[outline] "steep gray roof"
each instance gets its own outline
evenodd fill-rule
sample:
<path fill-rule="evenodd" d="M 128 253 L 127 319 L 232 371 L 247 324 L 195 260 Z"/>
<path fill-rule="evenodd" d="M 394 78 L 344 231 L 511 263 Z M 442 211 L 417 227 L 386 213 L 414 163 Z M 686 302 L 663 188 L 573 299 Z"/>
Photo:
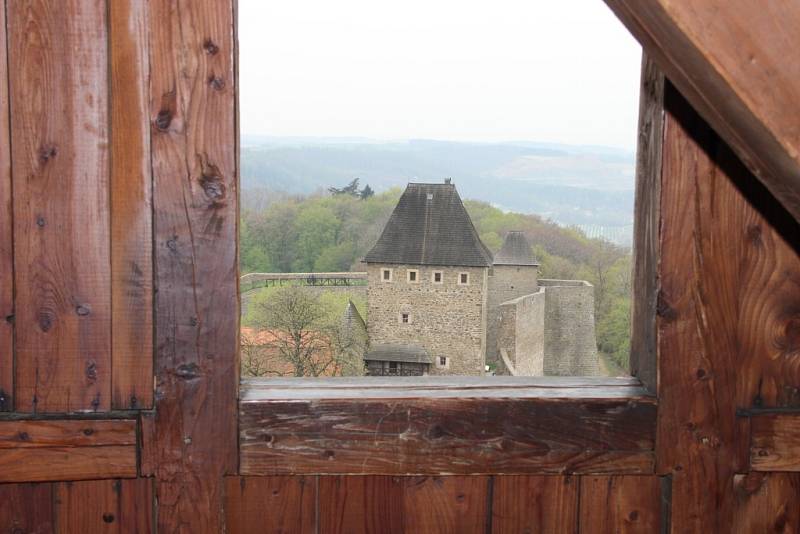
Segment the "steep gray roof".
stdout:
<path fill-rule="evenodd" d="M 377 344 L 372 346 L 370 350 L 364 357 L 365 360 L 380 361 L 391 361 L 413 363 L 432 363 L 431 357 L 423 348 L 416 345 L 392 344 Z"/>
<path fill-rule="evenodd" d="M 377 242 L 364 258 L 365 263 L 374 263 L 487 267 L 491 265 L 491 253 L 481 241 L 454 185 L 449 183 L 439 184 L 423 184 L 411 183 L 406 188 Z"/>
<path fill-rule="evenodd" d="M 539 265 L 533 254 L 531 247 L 521 231 L 509 231 L 506 236 L 503 245 L 494 258 L 494 265 L 535 266 Z"/>
<path fill-rule="evenodd" d="M 343 325 L 347 330 L 357 329 L 366 332 L 366 325 L 364 320 L 354 304 L 349 298 L 348 303 L 342 318 Z"/>

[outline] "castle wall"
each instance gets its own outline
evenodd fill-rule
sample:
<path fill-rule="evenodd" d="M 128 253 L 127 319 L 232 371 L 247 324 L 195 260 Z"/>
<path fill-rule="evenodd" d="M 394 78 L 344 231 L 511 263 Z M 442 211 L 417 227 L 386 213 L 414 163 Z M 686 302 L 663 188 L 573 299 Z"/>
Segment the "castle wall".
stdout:
<path fill-rule="evenodd" d="M 544 372 L 544 337 L 545 303 L 546 297 L 544 289 L 539 291 L 501 304 L 497 307 L 498 327 L 496 331 L 497 349 L 500 355 L 500 364 L 497 368 L 499 374 L 513 374 L 519 376 L 542 376 Z M 508 359 L 513 371 L 509 367 L 502 358 L 503 354 Z"/>
<path fill-rule="evenodd" d="M 544 353 L 544 375 L 579 376 L 595 376 L 599 373 L 594 321 L 594 288 L 589 282 L 572 280 L 552 280 L 540 279 L 539 284 L 545 288 Z"/>
<path fill-rule="evenodd" d="M 538 266 L 531 266 L 494 265 L 491 270 L 491 274 L 488 278 L 487 313 L 486 362 L 499 370 L 503 367 L 499 352 L 499 347 L 497 337 L 501 319 L 499 306 L 503 303 L 513 300 L 519 297 L 536 293 L 538 289 Z"/>
<path fill-rule="evenodd" d="M 368 331 L 371 343 L 406 343 L 420 345 L 428 351 L 434 361 L 429 370 L 429 374 L 466 375 L 480 376 L 484 374 L 485 332 L 486 328 L 487 268 L 467 267 L 441 267 L 435 266 L 369 264 L 367 268 L 368 276 Z M 381 276 L 383 267 L 392 269 L 392 282 L 383 281 Z M 407 282 L 407 272 L 410 268 L 419 272 L 417 282 Z M 469 273 L 469 285 L 458 285 L 458 275 L 463 272 Z M 433 271 L 441 271 L 443 275 L 442 283 L 433 283 Z M 448 364 L 445 368 L 439 365 L 439 356 L 448 357 Z M 401 319 L 401 313 L 409 313 L 409 323 L 403 323 Z"/>

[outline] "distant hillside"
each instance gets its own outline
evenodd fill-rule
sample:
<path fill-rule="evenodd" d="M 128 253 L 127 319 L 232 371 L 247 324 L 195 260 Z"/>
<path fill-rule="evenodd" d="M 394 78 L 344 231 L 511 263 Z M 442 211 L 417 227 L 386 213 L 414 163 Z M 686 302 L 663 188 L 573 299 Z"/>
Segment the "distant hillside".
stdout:
<path fill-rule="evenodd" d="M 389 142 L 378 142 L 362 139 L 339 139 L 244 137 L 242 152 L 242 190 L 265 189 L 305 194 L 335 185 L 341 186 L 356 178 L 379 192 L 403 186 L 411 181 L 438 182 L 449 176 L 453 179 L 463 197 L 486 201 L 503 209 L 524 213 L 535 213 L 566 226 L 577 225 L 595 235 L 623 236 L 620 241 L 626 241 L 631 229 L 634 182 L 634 154 L 614 148 L 521 142 L 494 144 L 418 140 Z"/>

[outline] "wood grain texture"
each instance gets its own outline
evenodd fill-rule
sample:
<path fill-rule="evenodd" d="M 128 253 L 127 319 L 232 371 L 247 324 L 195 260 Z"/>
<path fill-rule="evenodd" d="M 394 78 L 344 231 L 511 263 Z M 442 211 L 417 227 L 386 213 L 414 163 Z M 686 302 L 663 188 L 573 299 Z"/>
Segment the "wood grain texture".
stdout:
<path fill-rule="evenodd" d="M 152 207 L 152 183 L 150 153 L 148 90 L 149 66 L 147 32 L 147 3 L 136 0 L 114 0 L 108 3 L 110 60 L 114 68 L 110 71 L 111 157 L 111 273 L 112 295 L 112 405 L 114 409 L 147 409 L 153 406 L 153 316 Z"/>
<path fill-rule="evenodd" d="M 795 333 L 800 322 L 800 268 L 797 223 L 774 199 L 669 83 L 664 91 L 666 111 L 662 169 L 661 288 L 657 310 L 660 373 L 657 472 L 673 474 L 672 532 L 727 532 L 732 529 L 733 475 L 747 469 L 746 449 L 748 441 L 746 427 L 736 417 L 737 407 L 788 405 L 796 402 L 796 388 L 800 381 L 800 364 Z"/>
<path fill-rule="evenodd" d="M 646 534 L 659 532 L 661 521 L 661 479 L 656 476 L 585 476 L 580 478 L 580 501 L 579 520 L 581 534 L 605 533 L 626 534 Z"/>
<path fill-rule="evenodd" d="M 578 494 L 578 478 L 567 476 L 494 476 L 492 507 L 491 532 L 497 534 L 528 532 L 540 534 L 557 534 L 577 531 Z"/>
<path fill-rule="evenodd" d="M 100 480 L 60 483 L 56 485 L 57 534 L 90 533 L 133 534 L 146 534 L 155 532 L 154 527 L 152 480 L 139 478 L 130 480 Z"/>
<path fill-rule="evenodd" d="M 763 414 L 751 417 L 751 431 L 750 460 L 751 468 L 756 471 L 800 471 L 800 414 Z"/>
<path fill-rule="evenodd" d="M 81 480 L 105 478 L 131 478 L 137 475 L 136 458 L 136 449 L 134 445 L 124 446 L 73 447 L 53 447 L 0 449 L 0 483 L 11 482 L 29 482 L 71 480 Z"/>
<path fill-rule="evenodd" d="M 237 471 L 236 410 L 238 367 L 237 178 L 233 63 L 234 57 L 232 2 L 213 0 L 186 2 L 159 0 L 149 2 L 151 151 L 154 185 L 154 213 L 156 288 L 156 381 L 154 435 L 143 439 L 154 444 L 152 463 L 157 480 L 158 532 L 221 531 L 223 527 L 223 475 Z"/>
<path fill-rule="evenodd" d="M 354 532 L 373 533 L 420 533 L 425 532 L 469 534 L 485 532 L 488 518 L 489 477 L 442 477 L 324 476 L 319 478 L 319 531 L 333 534 Z"/>
<path fill-rule="evenodd" d="M 793 473 L 750 473 L 736 475 L 734 479 L 735 503 L 732 521 L 733 525 L 732 533 L 741 534 L 774 532 L 779 533 L 793 533 L 800 532 L 800 475 Z"/>
<path fill-rule="evenodd" d="M 27 483 L 23 484 L 0 484 L 0 532 L 6 533 L 47 534 L 54 532 L 55 522 L 53 484 L 46 483 L 40 484 Z"/>
<path fill-rule="evenodd" d="M 35 421 L 24 420 L 20 421 L 0 421 L 0 449 L 55 447 L 93 447 L 109 445 L 128 445 L 135 446 L 137 442 L 135 420 L 51 420 Z"/>
<path fill-rule="evenodd" d="M 633 297 L 631 303 L 632 326 L 631 331 L 630 372 L 640 380 L 654 394 L 657 390 L 657 359 L 656 314 L 658 287 L 659 240 L 661 173 L 664 116 L 663 101 L 665 80 L 663 74 L 645 53 L 642 58 L 636 176 L 636 187 L 634 209 L 633 276 Z"/>
<path fill-rule="evenodd" d="M 5 3 L 0 8 L 0 411 L 13 411 L 13 349 L 14 345 L 13 334 L 14 302 L 13 283 L 13 235 L 10 136 L 8 85 L 8 63 Z"/>
<path fill-rule="evenodd" d="M 677 2 L 666 0 L 606 0 L 606 2 L 691 103 L 736 152 L 749 168 L 796 219 L 800 220 L 800 113 L 795 103 L 800 99 L 800 59 L 785 52 L 800 48 L 800 5 L 795 2 L 752 2 L 748 0 L 706 0 L 691 2 Z"/>
<path fill-rule="evenodd" d="M 8 3 L 9 58 L 12 146 L 16 313 L 15 407 L 21 412 L 107 411 L 111 404 L 111 367 L 108 118 L 106 3 L 102 0 L 36 0 Z"/>
<path fill-rule="evenodd" d="M 317 476 L 276 476 L 274 477 L 227 477 L 225 483 L 225 504 L 226 530 L 229 534 L 267 534 L 271 533 L 296 534 L 313 534 L 317 532 Z"/>
<path fill-rule="evenodd" d="M 240 473 L 250 475 L 289 474 L 399 474 L 592 473 L 622 472 L 633 473 L 652 473 L 656 407 L 651 399 L 510 399 L 478 398 L 350 399 L 242 402 L 240 417 Z"/>

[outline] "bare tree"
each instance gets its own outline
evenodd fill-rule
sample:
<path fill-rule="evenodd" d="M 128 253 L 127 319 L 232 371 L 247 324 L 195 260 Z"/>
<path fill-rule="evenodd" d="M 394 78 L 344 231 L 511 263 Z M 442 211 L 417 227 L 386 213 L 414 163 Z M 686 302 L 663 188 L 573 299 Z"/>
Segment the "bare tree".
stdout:
<path fill-rule="evenodd" d="M 256 336 L 241 332 L 240 340 L 241 374 L 248 377 L 261 377 L 271 375 L 281 375 L 280 370 L 276 369 L 270 369 L 268 354 L 268 348 L 262 343 L 258 343 Z"/>
<path fill-rule="evenodd" d="M 345 371 L 348 375 L 363 374 L 363 369 L 359 372 L 359 366 L 363 368 L 363 350 L 367 341 L 361 341 L 359 337 L 349 334 L 341 320 L 331 318 L 331 312 L 320 300 L 317 295 L 301 287 L 292 286 L 278 290 L 268 299 L 260 304 L 264 327 L 271 331 L 272 336 L 265 346 L 291 367 L 293 376 L 316 376 L 341 374 Z"/>

